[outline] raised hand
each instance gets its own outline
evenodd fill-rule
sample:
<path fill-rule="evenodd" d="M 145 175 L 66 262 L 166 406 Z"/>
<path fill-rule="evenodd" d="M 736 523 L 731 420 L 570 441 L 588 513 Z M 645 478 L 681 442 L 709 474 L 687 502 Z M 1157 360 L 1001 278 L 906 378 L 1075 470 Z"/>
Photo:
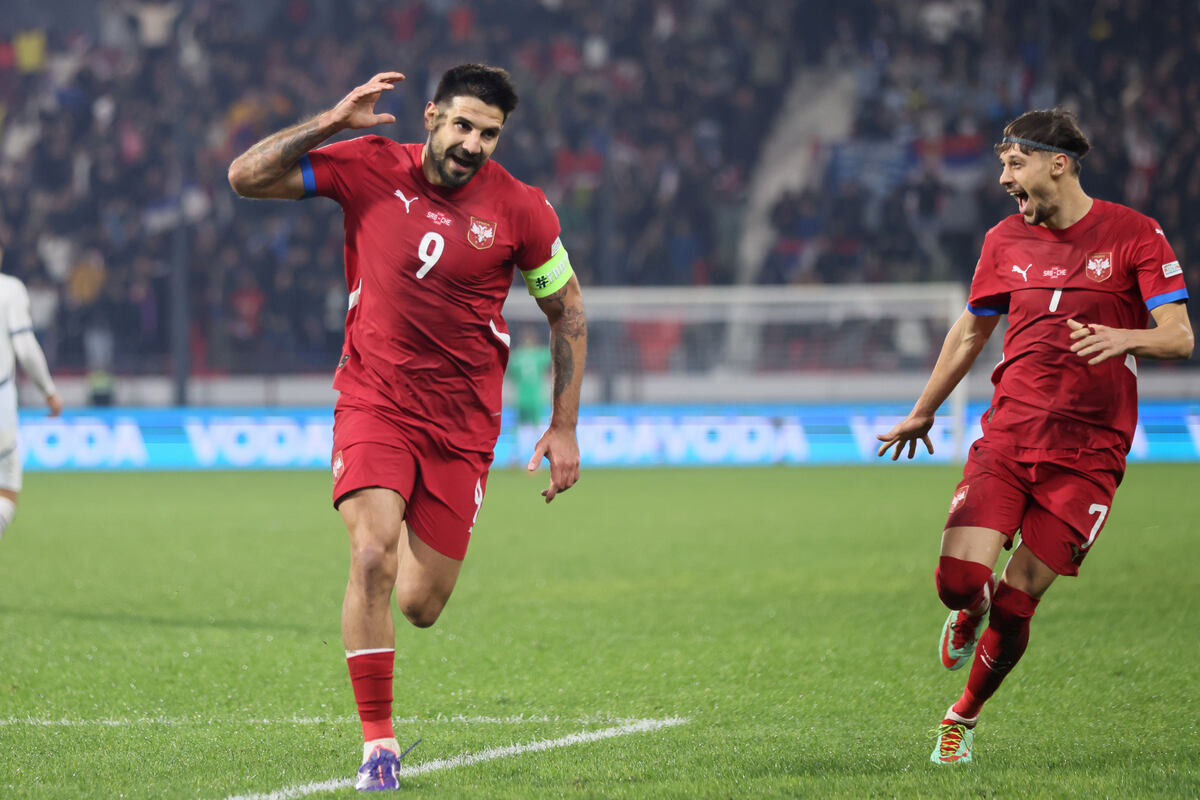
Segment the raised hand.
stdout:
<path fill-rule="evenodd" d="M 376 75 L 365 83 L 353 89 L 327 113 L 329 122 L 340 129 L 360 129 L 396 122 L 395 116 L 388 113 L 379 114 L 375 113 L 374 107 L 383 92 L 393 90 L 396 84 L 406 79 L 400 72 L 384 72 Z"/>
<path fill-rule="evenodd" d="M 305 121 L 275 133 L 258 142 L 233 161 L 228 172 L 229 185 L 243 197 L 300 199 L 306 195 L 304 180 L 298 165 L 299 159 L 310 150 L 344 129 L 358 129 L 396 122 L 393 114 L 375 114 L 374 106 L 383 92 L 391 89 L 406 76 L 397 72 L 385 72 L 375 76 L 366 83 L 354 89 L 333 108 Z"/>

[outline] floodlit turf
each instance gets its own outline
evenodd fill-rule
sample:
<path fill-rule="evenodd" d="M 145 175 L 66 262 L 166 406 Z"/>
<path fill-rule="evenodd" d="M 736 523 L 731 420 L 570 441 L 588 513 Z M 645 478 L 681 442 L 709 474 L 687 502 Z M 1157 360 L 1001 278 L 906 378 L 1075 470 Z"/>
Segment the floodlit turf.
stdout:
<path fill-rule="evenodd" d="M 858 468 L 593 471 L 550 507 L 540 502 L 546 474 L 494 473 L 457 592 L 434 629 L 398 628 L 397 713 L 402 742 L 425 738 L 405 763 L 416 766 L 471 753 L 491 759 L 409 777 L 401 798 L 1194 797 L 1200 795 L 1197 697 L 1200 644 L 1194 625 L 1200 557 L 1200 466 L 1133 465 L 1081 579 L 1060 581 L 1038 610 L 1028 654 L 987 710 L 976 736 L 976 763 L 965 767 L 933 767 L 931 730 L 966 678 L 938 667 L 936 642 L 944 617 L 931 582 L 939 533 L 956 475 L 952 468 L 891 464 Z M 29 475 L 18 518 L 0 545 L 0 798 L 349 797 L 350 788 L 304 793 L 309 785 L 351 778 L 360 742 L 337 626 L 347 558 L 340 520 L 327 504 L 327 474 L 299 473 Z M 574 744 L 567 737 L 643 720 L 675 720 L 683 724 Z M 552 741 L 541 751 L 502 755 L 496 747 Z"/>

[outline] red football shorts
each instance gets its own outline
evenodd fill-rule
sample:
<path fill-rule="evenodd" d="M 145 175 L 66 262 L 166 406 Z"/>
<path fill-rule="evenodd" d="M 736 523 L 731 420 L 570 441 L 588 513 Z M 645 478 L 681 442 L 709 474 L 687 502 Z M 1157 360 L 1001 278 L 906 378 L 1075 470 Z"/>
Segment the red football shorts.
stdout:
<path fill-rule="evenodd" d="M 335 409 L 332 463 L 333 481 L 333 502 L 335 509 L 349 493 L 362 488 L 381 487 L 395 491 L 406 500 L 405 519 L 410 529 L 423 541 L 439 553 L 460 561 L 465 557 L 472 528 L 483 500 L 491 456 L 448 450 L 435 432 L 375 410 L 339 401 Z"/>
<path fill-rule="evenodd" d="M 980 441 L 973 443 L 963 476 L 953 495 L 946 527 L 975 526 L 989 528 L 1007 535 L 1009 548 L 1017 531 L 1030 551 L 1060 575 L 1078 575 L 1079 567 L 1106 522 L 1116 489 L 1123 477 L 1124 459 L 1118 454 L 1106 451 L 1082 450 L 1048 456 L 1045 451 L 998 449 Z"/>

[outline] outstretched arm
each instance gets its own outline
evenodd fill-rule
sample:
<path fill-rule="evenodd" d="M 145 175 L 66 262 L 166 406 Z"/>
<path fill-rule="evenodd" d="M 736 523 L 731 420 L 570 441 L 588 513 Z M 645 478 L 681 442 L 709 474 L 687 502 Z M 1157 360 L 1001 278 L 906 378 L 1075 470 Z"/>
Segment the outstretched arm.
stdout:
<path fill-rule="evenodd" d="M 35 336 L 31 315 L 31 306 L 28 292 L 24 284 L 17 281 L 11 288 L 13 295 L 7 304 L 7 318 L 0 321 L 7 333 L 16 359 L 26 374 L 44 395 L 52 417 L 57 416 L 61 413 L 63 405 L 49 370 L 45 355 Z M 0 262 L 5 252 L 0 246 Z"/>
<path fill-rule="evenodd" d="M 895 445 L 891 460 L 898 460 L 907 443 L 909 460 L 914 457 L 918 440 L 922 441 L 931 455 L 934 451 L 928 433 L 933 424 L 936 411 L 968 372 L 999 321 L 999 315 L 978 316 L 965 310 L 948 333 L 929 380 L 910 414 L 890 431 L 877 437 L 882 443 L 876 455 L 882 456 Z"/>
<path fill-rule="evenodd" d="M 385 72 L 375 76 L 366 83 L 354 89 L 333 108 L 305 121 L 278 132 L 258 142 L 233 161 L 228 171 L 228 179 L 231 186 L 239 195 L 252 198 L 298 199 L 304 196 L 304 185 L 298 162 L 307 152 L 342 130 L 365 128 L 396 121 L 392 114 L 375 114 L 373 107 L 383 92 L 390 90 L 405 77 L 399 72 Z"/>
<path fill-rule="evenodd" d="M 57 416 L 61 413 L 63 405 L 51 376 L 45 355 L 36 338 L 32 329 L 25 329 L 10 335 L 15 357 L 27 375 L 44 395 L 52 417 Z"/>
<path fill-rule="evenodd" d="M 578 279 L 573 275 L 564 287 L 550 296 L 536 300 L 550 324 L 553 374 L 553 409 L 549 427 L 538 441 L 528 467 L 531 472 L 536 470 L 545 456 L 550 462 L 551 473 L 549 488 L 541 493 L 549 504 L 556 494 L 573 486 L 579 479 L 580 459 L 576 435 L 581 383 L 586 359 L 587 339 L 586 318 Z"/>
<path fill-rule="evenodd" d="M 1083 324 L 1073 319 L 1067 320 L 1072 341 L 1071 350 L 1082 357 L 1090 357 L 1088 365 L 1095 365 L 1115 356 L 1131 354 L 1137 357 L 1156 359 L 1187 359 L 1193 354 L 1194 334 L 1183 302 L 1173 302 L 1158 306 L 1150 311 L 1157 325 L 1152 329 L 1137 330 L 1113 328 L 1098 324 Z"/>

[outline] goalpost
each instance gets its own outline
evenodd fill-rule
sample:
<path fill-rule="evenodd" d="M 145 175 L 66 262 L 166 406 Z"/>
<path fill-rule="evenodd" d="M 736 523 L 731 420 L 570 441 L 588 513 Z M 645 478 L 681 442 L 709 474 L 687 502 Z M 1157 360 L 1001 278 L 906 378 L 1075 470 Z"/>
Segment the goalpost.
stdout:
<path fill-rule="evenodd" d="M 583 292 L 589 327 L 589 402 L 669 404 L 841 403 L 890 402 L 912 404 L 923 388 L 947 331 L 966 306 L 965 286 L 943 283 L 770 286 L 642 287 L 589 287 Z M 515 348 L 526 335 L 545 343 L 545 317 L 522 287 L 512 291 L 504 310 Z M 942 411 L 952 416 L 955 452 L 961 452 L 969 389 L 965 378 Z"/>

